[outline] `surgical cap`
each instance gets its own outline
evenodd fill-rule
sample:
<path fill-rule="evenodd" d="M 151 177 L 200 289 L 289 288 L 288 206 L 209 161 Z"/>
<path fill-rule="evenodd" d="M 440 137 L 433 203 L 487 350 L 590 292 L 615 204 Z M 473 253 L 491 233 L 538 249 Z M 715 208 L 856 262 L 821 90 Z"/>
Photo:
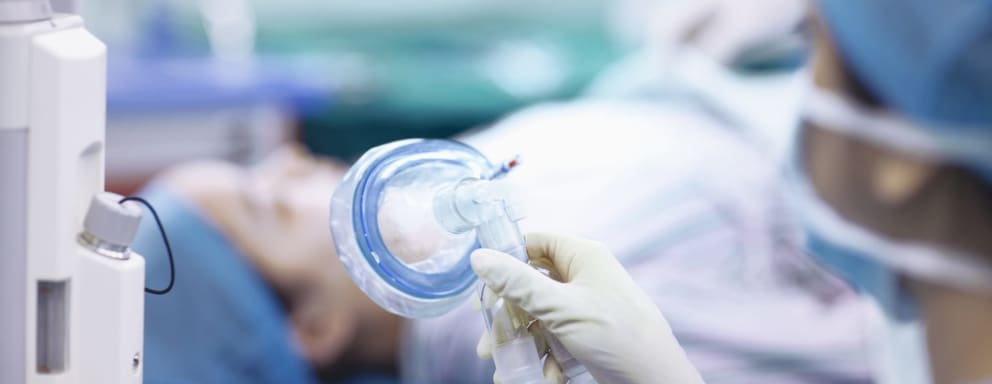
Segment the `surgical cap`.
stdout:
<path fill-rule="evenodd" d="M 888 109 L 907 117 L 925 127 L 934 137 L 963 136 L 984 138 L 992 155 L 992 0 L 818 0 L 820 12 L 848 67 L 865 87 Z M 963 161 L 964 165 L 975 170 L 987 181 L 992 182 L 992 157 L 982 156 Z"/>

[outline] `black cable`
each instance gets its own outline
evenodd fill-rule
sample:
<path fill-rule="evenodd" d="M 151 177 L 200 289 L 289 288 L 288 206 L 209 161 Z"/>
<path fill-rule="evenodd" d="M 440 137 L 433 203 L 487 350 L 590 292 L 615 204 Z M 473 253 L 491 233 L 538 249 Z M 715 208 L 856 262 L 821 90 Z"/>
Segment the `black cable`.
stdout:
<path fill-rule="evenodd" d="M 170 269 L 170 279 L 166 288 L 159 290 L 145 287 L 145 292 L 157 295 L 164 295 L 171 291 L 174 285 L 175 279 L 175 268 L 172 250 L 163 226 L 155 209 L 144 198 L 133 196 L 128 196 L 120 200 L 119 204 L 129 201 L 134 201 L 142 204 L 151 212 L 158 228 L 167 252 Z"/>

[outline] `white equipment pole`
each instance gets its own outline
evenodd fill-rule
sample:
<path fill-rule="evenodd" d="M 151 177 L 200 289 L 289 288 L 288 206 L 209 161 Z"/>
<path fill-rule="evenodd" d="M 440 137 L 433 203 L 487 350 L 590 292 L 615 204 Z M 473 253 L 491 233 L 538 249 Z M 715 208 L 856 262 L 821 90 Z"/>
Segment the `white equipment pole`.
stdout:
<path fill-rule="evenodd" d="M 82 19 L 76 15 L 53 14 L 48 0 L 0 0 L 0 383 L 37 383 L 41 384 L 142 383 L 142 356 L 144 260 L 137 254 L 104 252 L 107 244 L 92 236 L 82 243 L 83 220 L 91 201 L 104 187 L 104 140 L 106 85 L 106 47 L 84 28 Z M 116 243 L 108 247 L 121 250 Z"/>

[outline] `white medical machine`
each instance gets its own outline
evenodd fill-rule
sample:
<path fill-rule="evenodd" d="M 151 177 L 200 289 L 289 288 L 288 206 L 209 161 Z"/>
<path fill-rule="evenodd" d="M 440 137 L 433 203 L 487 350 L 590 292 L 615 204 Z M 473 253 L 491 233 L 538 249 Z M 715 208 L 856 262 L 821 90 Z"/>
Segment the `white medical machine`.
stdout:
<path fill-rule="evenodd" d="M 0 383 L 83 383 L 141 383 L 143 366 L 144 258 L 129 250 L 142 211 L 131 203 L 120 204 L 120 196 L 104 193 L 104 141 L 106 70 L 106 47 L 84 28 L 83 20 L 75 15 L 54 13 L 48 0 L 0 0 Z"/>

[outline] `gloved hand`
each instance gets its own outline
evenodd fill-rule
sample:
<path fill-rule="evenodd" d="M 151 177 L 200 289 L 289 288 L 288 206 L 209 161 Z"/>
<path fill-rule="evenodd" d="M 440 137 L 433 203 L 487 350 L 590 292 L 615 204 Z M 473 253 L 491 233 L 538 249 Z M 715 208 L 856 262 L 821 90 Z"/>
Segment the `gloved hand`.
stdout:
<path fill-rule="evenodd" d="M 471 257 L 472 268 L 493 293 L 519 306 L 541 322 L 584 365 L 600 384 L 627 383 L 648 384 L 703 383 L 699 373 L 689 361 L 658 308 L 635 283 L 603 244 L 566 236 L 533 234 L 526 237 L 527 251 L 532 263 L 545 267 L 560 276 L 561 282 L 553 280 L 530 266 L 506 254 L 486 249 L 476 250 Z M 488 337 L 484 334 L 478 348 L 480 356 L 486 358 L 490 350 Z"/>
<path fill-rule="evenodd" d="M 792 33 L 808 14 L 807 2 L 803 0 L 683 0 L 660 2 L 656 10 L 649 38 L 653 44 L 664 47 L 692 46 L 720 63 L 729 64 L 737 60 L 742 53 L 755 48 L 768 45 Z"/>

